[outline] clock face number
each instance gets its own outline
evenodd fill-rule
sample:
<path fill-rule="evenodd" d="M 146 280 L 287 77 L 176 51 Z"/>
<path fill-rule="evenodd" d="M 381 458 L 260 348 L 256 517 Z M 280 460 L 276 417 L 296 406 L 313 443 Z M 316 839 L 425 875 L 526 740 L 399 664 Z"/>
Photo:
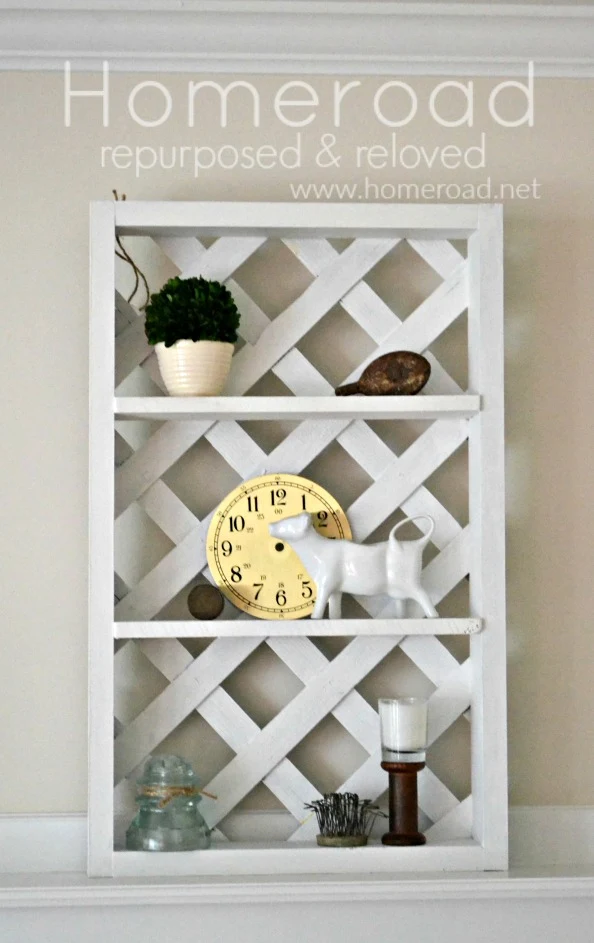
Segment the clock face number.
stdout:
<path fill-rule="evenodd" d="M 320 534 L 330 539 L 352 538 L 346 515 L 331 495 L 315 483 L 299 476 L 278 474 L 264 476 L 245 482 L 229 495 L 214 513 L 207 536 L 207 557 L 212 574 L 221 591 L 240 609 L 258 617 L 268 619 L 295 619 L 310 615 L 315 601 L 316 587 L 296 552 L 282 540 L 271 536 L 267 527 L 271 522 L 307 511 Z"/>

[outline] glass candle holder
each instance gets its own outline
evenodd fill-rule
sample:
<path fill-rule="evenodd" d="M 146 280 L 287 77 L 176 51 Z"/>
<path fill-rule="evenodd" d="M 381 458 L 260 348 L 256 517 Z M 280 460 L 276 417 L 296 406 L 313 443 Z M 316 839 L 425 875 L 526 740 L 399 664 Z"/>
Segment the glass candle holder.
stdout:
<path fill-rule="evenodd" d="M 382 761 L 392 763 L 424 763 L 426 758 L 427 738 L 427 699 L 422 697 L 403 697 L 392 699 L 383 698 L 378 701 L 382 752 Z"/>

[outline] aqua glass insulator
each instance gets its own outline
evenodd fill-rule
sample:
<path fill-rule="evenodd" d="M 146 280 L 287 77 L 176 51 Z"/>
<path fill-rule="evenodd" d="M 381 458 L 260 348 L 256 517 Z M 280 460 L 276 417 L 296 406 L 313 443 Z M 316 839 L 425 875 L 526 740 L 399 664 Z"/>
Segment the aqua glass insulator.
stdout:
<path fill-rule="evenodd" d="M 199 781 L 190 764 L 181 757 L 174 755 L 159 755 L 151 758 L 146 764 L 141 776 L 137 781 L 137 800 L 138 810 L 126 833 L 126 849 L 139 851 L 184 851 L 209 848 L 210 844 L 210 830 L 198 809 L 201 800 Z"/>

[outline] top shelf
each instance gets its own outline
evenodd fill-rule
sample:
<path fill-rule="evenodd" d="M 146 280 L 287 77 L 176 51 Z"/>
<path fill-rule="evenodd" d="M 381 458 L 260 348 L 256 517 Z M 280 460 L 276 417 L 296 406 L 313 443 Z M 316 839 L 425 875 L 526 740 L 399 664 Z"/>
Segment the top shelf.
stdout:
<path fill-rule="evenodd" d="M 365 396 L 333 397 L 306 397 L 296 396 L 262 397 L 120 397 L 114 399 L 115 419 L 185 420 L 194 418 L 248 420 L 264 419 L 273 420 L 302 420 L 310 418 L 326 419 L 353 418 L 369 420 L 390 419 L 410 419 L 431 420 L 441 418 L 470 418 L 481 410 L 479 395 L 459 395 L 400 397 Z"/>

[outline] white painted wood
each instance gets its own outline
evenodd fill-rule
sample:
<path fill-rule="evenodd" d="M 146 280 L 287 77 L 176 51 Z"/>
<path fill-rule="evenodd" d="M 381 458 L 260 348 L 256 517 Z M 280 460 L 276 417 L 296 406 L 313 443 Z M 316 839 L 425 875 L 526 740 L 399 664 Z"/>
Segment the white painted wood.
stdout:
<path fill-rule="evenodd" d="M 213 420 L 190 421 L 178 424 L 168 423 L 157 430 L 147 442 L 116 470 L 115 491 L 115 512 L 117 517 L 187 451 L 212 425 Z"/>
<path fill-rule="evenodd" d="M 231 849 L 227 843 L 211 847 L 208 853 L 184 852 L 160 856 L 150 853 L 118 851 L 114 853 L 114 876 L 187 875 L 228 875 L 232 869 L 233 873 L 259 875 L 285 873 L 300 874 L 336 874 L 369 872 L 386 873 L 412 869 L 419 872 L 439 871 L 450 865 L 457 871 L 481 870 L 484 865 L 484 855 L 480 846 L 468 839 L 433 845 L 429 844 L 411 849 L 394 848 L 373 844 L 363 848 L 349 849 L 346 855 L 342 849 L 321 849 L 312 842 L 287 848 L 286 843 L 278 843 L 276 847 L 263 848 L 235 843 Z"/>
<path fill-rule="evenodd" d="M 357 380 L 361 370 L 377 357 L 396 349 L 423 351 L 427 349 L 434 340 L 442 334 L 467 306 L 468 299 L 467 276 L 467 265 L 464 261 L 445 282 L 441 284 L 409 317 L 391 332 L 371 355 L 364 360 L 356 370 L 343 379 L 343 384 Z"/>
<path fill-rule="evenodd" d="M 371 239 L 359 238 L 349 245 L 294 302 L 271 322 L 253 347 L 246 345 L 235 355 L 233 369 L 227 385 L 229 395 L 237 395 L 248 391 L 260 377 L 278 361 L 287 348 L 293 347 L 328 311 L 384 257 L 397 242 L 393 239 Z"/>
<path fill-rule="evenodd" d="M 125 312 L 127 318 L 134 317 L 123 330 L 118 331 L 116 326 L 115 367 L 115 387 L 117 388 L 134 368 L 145 361 L 152 354 L 153 349 L 148 343 L 144 330 L 145 318 L 135 308 L 120 295 L 116 292 L 116 311 L 120 313 Z"/>
<path fill-rule="evenodd" d="M 226 282 L 236 270 L 250 258 L 266 241 L 266 236 L 262 235 L 255 237 L 240 237 L 232 236 L 218 239 L 200 255 L 196 254 L 194 261 L 185 264 L 182 273 L 182 277 L 201 277 Z"/>
<path fill-rule="evenodd" d="M 439 821 L 432 825 L 425 833 L 428 840 L 443 841 L 449 841 L 455 838 L 466 837 L 470 837 L 472 830 L 472 796 L 468 796 L 447 814 L 440 817 Z"/>
<path fill-rule="evenodd" d="M 336 439 L 340 444 L 375 481 L 391 467 L 394 474 L 398 475 L 397 456 L 367 424 L 359 419 L 355 419 Z M 421 486 L 408 498 L 402 504 L 402 510 L 409 516 L 427 514 L 435 520 L 435 529 L 432 540 L 435 545 L 441 548 L 460 532 L 460 525 L 440 502 L 425 488 Z M 292 350 L 275 366 L 274 372 L 296 395 L 300 394 L 303 385 L 321 397 L 333 392 L 331 386 L 297 350 Z"/>
<path fill-rule="evenodd" d="M 379 346 L 368 359 L 396 346 L 424 350 L 463 312 L 468 302 L 468 274 L 474 279 L 471 307 L 479 296 L 484 311 L 491 293 L 486 272 L 486 245 L 467 262 L 445 239 L 469 236 L 480 220 L 477 207 L 399 207 L 342 205 L 216 204 L 164 204 L 109 204 L 124 232 L 152 233 L 182 272 L 225 279 L 241 293 L 244 346 L 235 359 L 231 393 L 243 394 L 270 369 L 294 395 L 272 399 L 239 395 L 210 400 L 134 399 L 110 397 L 108 421 L 144 418 L 166 422 L 144 445 L 125 421 L 119 421 L 118 513 L 135 500 L 176 545 L 137 585 L 129 588 L 116 576 L 121 597 L 109 637 L 135 638 L 171 685 L 127 726 L 119 725 L 116 743 L 117 778 L 132 774 L 148 753 L 191 712 L 197 709 L 238 754 L 215 779 L 220 797 L 216 804 L 205 801 L 205 813 L 212 824 L 222 819 L 262 778 L 298 822 L 306 799 L 318 794 L 285 756 L 329 711 L 367 751 L 370 757 L 341 787 L 376 796 L 385 790 L 385 778 L 379 766 L 377 712 L 353 689 L 360 669 L 365 674 L 397 643 L 437 687 L 431 699 L 431 739 L 438 737 L 460 716 L 468 717 L 471 697 L 479 707 L 479 724 L 473 725 L 473 783 L 487 782 L 476 758 L 482 756 L 485 728 L 484 691 L 491 690 L 485 666 L 491 658 L 471 640 L 471 660 L 460 666 L 437 638 L 441 626 L 448 634 L 478 632 L 481 627 L 483 583 L 475 585 L 472 619 L 390 619 L 380 600 L 359 599 L 372 618 L 316 624 L 321 634 L 341 635 L 354 630 L 355 640 L 330 663 L 309 638 L 312 622 L 268 623 L 243 618 L 207 623 L 150 621 L 205 565 L 204 541 L 211 514 L 199 521 L 159 478 L 202 435 L 242 478 L 270 468 L 301 472 L 336 439 L 373 480 L 348 511 L 357 540 L 366 538 L 393 512 L 430 513 L 436 520 L 434 542 L 440 553 L 427 565 L 424 580 L 436 604 L 476 565 L 477 549 L 483 552 L 483 518 L 471 513 L 471 525 L 464 530 L 422 483 L 473 433 L 477 454 L 486 423 L 481 409 L 484 358 L 482 313 L 471 331 L 471 390 L 465 395 L 434 358 L 431 385 L 415 400 L 334 399 L 330 385 L 293 345 L 337 302 Z M 303 682 L 304 690 L 261 731 L 219 685 L 264 639 Z M 303 295 L 272 322 L 232 280 L 233 271 L 270 236 L 280 236 L 316 279 Z M 401 238 L 405 239 L 445 281 L 403 322 L 364 283 L 365 273 Z M 498 832 L 483 796 L 460 803 L 429 769 L 424 771 L 419 783 L 420 805 L 440 850 L 440 866 L 452 867 L 450 839 Z M 154 374 L 133 308 L 118 298 L 120 378 L 140 363 Z M 365 423 L 379 414 L 385 418 L 436 420 L 403 454 L 397 456 Z M 253 418 L 301 421 L 268 456 L 237 422 Z M 216 639 L 195 662 L 176 638 L 202 636 Z M 493 843 L 484 842 L 479 866 L 502 866 Z M 292 847 L 313 836 L 311 818 L 293 830 Z M 325 240 L 331 234 L 355 239 L 341 254 Z M 206 248 L 201 237 L 221 236 Z M 500 755 L 492 762 L 501 774 Z M 98 777 L 109 793 L 110 782 Z"/>
<path fill-rule="evenodd" d="M 239 421 L 251 419 L 286 420 L 302 420 L 313 418 L 406 419 L 430 420 L 444 417 L 469 418 L 480 410 L 480 397 L 476 395 L 430 396 L 421 394 L 413 398 L 364 396 L 350 397 L 330 397 L 304 396 L 268 397 L 240 396 L 197 398 L 172 397 L 150 398 L 120 397 L 114 401 L 115 419 L 138 418 L 160 420 L 183 419 L 222 419 L 226 417 Z"/>
<path fill-rule="evenodd" d="M 379 344 L 392 334 L 396 323 L 401 325 L 402 321 L 385 303 L 366 282 L 362 281 L 358 284 L 341 299 L 341 305 L 366 331 Z M 309 239 L 305 240 L 292 240 L 284 239 L 285 244 L 308 269 L 313 274 L 318 276 L 328 264 L 337 257 L 338 251 L 326 240 Z M 454 268 L 462 262 L 462 256 L 447 242 L 409 240 L 409 244 L 445 278 L 452 274 Z M 428 350 L 426 354 L 431 366 L 430 387 L 425 387 L 424 394 L 430 389 L 436 393 L 449 394 L 456 394 L 461 392 L 458 386 L 432 354 Z M 452 252 L 455 257 L 456 266 L 452 265 Z"/>
<path fill-rule="evenodd" d="M 184 236 L 220 237 L 227 235 L 265 235 L 270 238 L 340 237 L 365 238 L 411 238 L 466 239 L 476 230 L 478 222 L 478 206 L 474 204 L 386 204 L 326 203 L 306 204 L 302 203 L 236 202 L 151 202 L 126 200 L 115 204 L 116 226 L 121 235 Z"/>
<path fill-rule="evenodd" d="M 418 775 L 418 788 L 419 806 L 428 817 L 435 823 L 440 821 L 459 806 L 458 800 L 439 778 L 426 766 Z M 470 837 L 470 828 L 465 832 L 464 837 Z M 457 835 L 452 837 L 462 837 Z"/>
<path fill-rule="evenodd" d="M 348 508 L 348 515 L 355 540 L 363 540 L 376 529 L 386 516 L 399 507 L 421 484 L 436 469 L 464 442 L 468 434 L 467 422 L 463 420 L 442 421 L 438 420 L 417 439 L 398 459 L 397 474 L 392 466 L 385 472 Z"/>
<path fill-rule="evenodd" d="M 470 302 L 468 312 L 469 349 L 469 385 L 471 390 L 480 388 L 483 396 L 483 412 L 469 422 L 469 500 L 472 535 L 470 590 L 470 613 L 482 612 L 487 630 L 485 640 L 471 646 L 471 658 L 475 666 L 472 696 L 472 750 L 476 760 L 473 764 L 474 834 L 483 845 L 492 867 L 507 867 L 507 773 L 505 621 L 505 503 L 503 365 L 503 266 L 502 207 L 493 205 L 479 207 L 479 229 L 468 243 L 470 274 Z"/>
<path fill-rule="evenodd" d="M 187 507 L 162 481 L 158 480 L 143 493 L 138 499 L 138 503 L 151 518 L 175 544 L 181 543 L 194 529 L 200 525 L 200 521 Z"/>
<path fill-rule="evenodd" d="M 463 664 L 458 666 L 442 683 L 430 697 L 429 704 L 428 740 L 430 744 L 439 738 L 470 705 L 471 693 L 470 689 L 471 671 L 470 659 L 467 659 Z"/>
<path fill-rule="evenodd" d="M 446 240 L 421 240 L 409 239 L 408 243 L 444 280 L 453 274 L 463 261 L 463 256 L 451 243 Z"/>
<path fill-rule="evenodd" d="M 113 493 L 114 435 L 108 412 L 113 393 L 114 357 L 114 209 L 108 202 L 93 206 L 90 227 L 90 304 L 91 308 L 90 337 L 89 466 L 90 470 L 89 503 L 90 507 L 89 566 L 89 805 L 88 859 L 89 875 L 110 875 L 112 864 L 113 793 L 105 784 L 113 777 L 113 646 L 108 625 L 112 618 L 114 558 Z"/>
<path fill-rule="evenodd" d="M 206 564 L 205 539 L 211 517 L 210 513 L 181 543 L 167 554 L 116 606 L 116 620 L 123 621 L 130 619 L 148 620 L 153 618 Z M 271 468 L 281 468 L 291 473 L 298 473 L 312 461 L 336 436 L 348 424 L 350 420 L 336 420 L 315 424 L 311 427 L 303 424 L 291 432 L 279 446 L 271 452 L 266 461 Z M 126 485 L 128 497 L 135 489 L 140 493 L 148 487 L 154 474 L 153 470 L 149 473 L 139 461 Z M 226 456 L 243 478 L 262 473 L 262 466 L 257 467 L 236 465 L 236 458 L 242 458 L 231 451 Z M 154 458 L 165 468 L 172 462 L 157 451 Z M 149 448 L 155 437 L 146 444 Z M 168 424 L 159 431 L 167 429 Z"/>
<path fill-rule="evenodd" d="M 244 749 L 260 730 L 256 723 L 242 710 L 223 688 L 218 687 L 195 708 L 236 753 Z M 320 797 L 319 793 L 291 761 L 285 758 L 263 779 L 264 783 L 297 820 L 302 817 L 305 803 Z M 187 649 L 177 640 L 145 639 L 140 643 L 143 654 L 171 681 L 190 665 L 193 659 Z"/>
<path fill-rule="evenodd" d="M 113 627 L 114 638 L 185 638 L 231 637 L 235 638 L 258 637 L 334 636 L 339 637 L 354 635 L 376 636 L 411 635 L 468 635 L 478 633 L 481 628 L 481 620 L 477 618 L 467 619 L 412 619 L 401 619 L 289 620 L 285 621 L 249 620 L 182 621 L 114 622 Z"/>
<path fill-rule="evenodd" d="M 395 639 L 387 638 L 369 640 L 361 637 L 357 637 L 318 673 L 266 726 L 250 743 L 247 749 L 238 754 L 208 785 L 208 790 L 218 796 L 215 808 L 209 809 L 211 817 L 208 824 L 216 824 L 295 746 L 324 718 L 381 659 L 395 647 Z"/>
<path fill-rule="evenodd" d="M 199 239 L 191 237 L 164 237 L 156 237 L 156 242 L 180 270 L 181 277 L 188 277 L 192 271 L 201 271 L 199 260 L 203 259 L 209 251 Z M 269 319 L 242 287 L 233 278 L 226 278 L 226 284 L 234 298 L 241 313 L 241 318 L 237 334 L 251 344 L 255 343 L 262 332 L 269 323 Z"/>
<path fill-rule="evenodd" d="M 408 633 L 401 643 L 400 647 L 413 662 L 431 681 L 438 688 L 452 672 L 460 666 L 458 662 L 445 646 L 439 643 L 437 638 L 429 636 L 421 637 Z"/>
<path fill-rule="evenodd" d="M 379 726 L 377 712 L 353 689 L 333 708 L 332 713 L 352 736 L 370 753 L 375 751 L 379 745 Z M 305 685 L 309 685 L 319 673 L 327 669 L 329 661 L 309 639 L 297 639 L 281 637 L 268 640 L 269 647 Z M 398 637 L 392 637 L 392 649 L 400 642 Z M 385 638 L 381 638 L 377 644 L 383 649 L 385 645 Z M 367 646 L 369 652 L 373 652 L 373 643 Z"/>
<path fill-rule="evenodd" d="M 379 735 L 379 722 L 377 712 L 356 690 L 352 690 L 332 711 L 333 715 L 345 728 L 370 754 L 369 758 L 340 788 L 344 791 L 354 792 L 365 798 L 377 799 L 386 790 L 386 777 L 380 766 L 381 759 Z M 282 638 L 268 639 L 268 644 L 298 678 L 307 685 L 327 665 L 327 658 L 307 639 Z M 422 790 L 421 808 L 435 821 L 458 804 L 456 798 L 427 770 L 432 788 Z M 317 830 L 314 816 L 310 814 L 292 834 L 290 841 L 312 840 Z M 440 791 L 436 790 L 434 783 L 439 785 Z M 428 809 L 422 804 L 428 802 Z"/>
<path fill-rule="evenodd" d="M 589 879 L 589 897 L 594 897 L 594 807 L 560 806 L 511 806 L 510 811 L 510 872 L 468 876 L 451 874 L 422 878 L 428 900 L 448 893 L 447 888 L 455 888 L 458 896 L 471 898 L 491 893 L 505 898 L 544 893 L 558 897 L 580 895 Z M 108 902 L 128 901 L 143 893 L 143 882 L 99 881 L 85 878 L 87 847 L 87 815 L 82 813 L 0 814 L 0 907 L 18 906 L 29 899 L 34 906 L 61 906 L 68 901 L 72 904 L 86 900 L 89 893 L 105 891 Z M 401 871 L 388 886 L 368 875 L 363 882 L 359 874 L 344 879 L 361 900 L 391 894 L 424 893 L 413 874 Z M 319 876 L 312 874 L 310 883 L 292 882 L 284 875 L 275 876 L 279 892 L 293 897 L 309 886 L 312 896 L 321 885 Z M 174 903 L 181 885 L 163 879 L 151 881 L 145 888 L 148 903 L 153 895 L 165 900 L 170 892 Z M 217 886 L 222 901 L 229 894 L 229 903 L 235 902 L 235 894 L 250 894 L 249 886 L 228 875 L 223 884 Z M 185 884 L 186 890 L 199 896 L 207 892 L 210 882 Z M 277 812 L 256 814 L 278 824 L 278 839 L 286 829 Z M 250 886 L 254 896 L 266 892 L 266 882 L 262 878 Z M 419 776 L 419 793 L 423 793 L 425 776 L 431 773 L 426 768 Z M 332 894 L 333 888 L 327 884 L 324 893 Z M 254 813 L 244 813 L 243 819 L 253 817 Z M 342 882 L 333 891 L 339 895 Z M 269 834 L 276 835 L 274 829 L 266 829 Z M 290 812 L 283 815 L 291 820 Z"/>
<path fill-rule="evenodd" d="M 245 659 L 260 643 L 259 639 L 221 639 L 215 641 L 179 675 L 175 679 L 115 740 L 115 779 L 116 783 L 137 767 L 161 741 Z"/>
<path fill-rule="evenodd" d="M 204 540 L 212 515 L 208 515 L 194 532 L 189 533 L 186 539 L 162 559 L 159 564 L 120 601 L 116 608 L 116 617 L 121 620 L 133 618 L 150 619 L 206 565 Z M 348 424 L 350 420 L 339 420 L 325 423 L 316 423 L 311 427 L 303 424 L 293 431 L 266 459 L 272 468 L 282 467 L 289 472 L 298 473 L 312 461 L 336 436 Z M 154 469 L 155 465 L 164 469 L 172 463 L 158 448 L 151 451 L 155 439 L 154 435 L 144 448 L 151 457 L 151 466 L 145 467 L 140 460 L 134 465 L 133 474 L 123 480 L 126 489 L 118 506 L 118 510 L 132 494 L 139 493 L 148 488 L 155 474 Z M 244 478 L 262 473 L 262 464 L 250 464 L 250 456 L 255 459 L 261 452 L 243 454 L 235 454 L 231 448 L 225 453 L 227 459 Z M 175 446 L 179 447 L 180 438 L 186 434 L 191 443 L 194 433 L 190 430 L 179 437 L 173 437 Z M 125 472 L 135 455 L 115 473 Z M 169 424 L 159 430 L 156 436 L 165 435 Z"/>
<path fill-rule="evenodd" d="M 207 432 L 206 437 L 210 443 L 229 465 L 233 468 L 244 478 L 249 478 L 254 469 L 267 467 L 268 461 L 268 456 L 243 428 L 235 422 L 229 421 L 219 421 Z"/>
<path fill-rule="evenodd" d="M 137 320 L 138 312 L 116 288 L 115 293 L 115 324 L 116 346 L 116 357 L 117 355 L 117 338 L 126 328 Z"/>
<path fill-rule="evenodd" d="M 436 84 L 443 75 L 526 76 L 526 62 L 535 60 L 539 76 L 587 78 L 594 74 L 591 44 L 592 9 L 586 4 L 420 3 L 308 0 L 297 3 L 286 0 L 184 0 L 183 5 L 166 0 L 110 0 L 3 0 L 0 5 L 1 69 L 63 70 L 65 59 L 73 59 L 73 69 L 100 72 L 102 61 L 109 60 L 112 71 L 154 72 L 157 61 L 160 73 L 283 75 L 435 76 Z"/>
<path fill-rule="evenodd" d="M 394 327 L 394 312 L 364 281 L 360 281 L 341 298 L 341 306 L 346 309 L 376 343 L 380 343 Z M 301 263 L 315 276 L 319 277 L 327 266 L 335 261 L 339 256 L 339 252 L 327 240 L 321 239 L 290 240 L 285 238 L 284 243 Z M 400 240 L 394 240 L 392 248 L 395 248 Z"/>
<path fill-rule="evenodd" d="M 182 590 L 201 567 L 201 561 L 205 559 L 205 539 L 211 517 L 204 520 L 152 570 L 115 606 L 116 620 L 123 621 L 132 619 L 147 620 L 152 619 L 176 593 Z"/>
<path fill-rule="evenodd" d="M 585 868 L 573 872 L 546 868 L 515 870 L 505 874 L 484 873 L 440 874 L 435 873 L 363 875 L 301 875 L 289 881 L 276 874 L 230 879 L 227 875 L 181 880 L 177 878 L 125 878 L 101 882 L 75 874 L 9 876 L 0 883 L 0 935 L 33 943 L 62 943 L 66 940 L 104 943 L 108 927 L 110 938 L 131 943 L 145 943 L 148 921 L 152 932 L 175 939 L 178 943 L 195 943 L 197 925 L 203 935 L 220 943 L 234 943 L 240 926 L 244 943 L 259 943 L 264 938 L 294 943 L 306 938 L 309 943 L 363 943 L 368 933 L 367 911 L 373 911 L 373 931 L 379 939 L 392 940 L 394 925 L 402 936 L 420 943 L 458 943 L 461 925 L 473 927 L 473 943 L 486 943 L 509 936 L 525 943 L 563 939 L 571 927 L 571 943 L 591 943 L 591 906 L 594 878 Z"/>

